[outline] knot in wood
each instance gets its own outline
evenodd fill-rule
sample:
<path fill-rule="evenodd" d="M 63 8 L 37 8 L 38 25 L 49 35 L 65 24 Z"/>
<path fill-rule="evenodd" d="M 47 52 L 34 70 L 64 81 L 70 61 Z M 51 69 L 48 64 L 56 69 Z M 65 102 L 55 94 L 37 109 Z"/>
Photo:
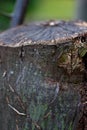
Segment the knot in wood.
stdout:
<path fill-rule="evenodd" d="M 58 26 L 58 21 L 51 20 L 45 23 L 44 22 L 44 26 Z"/>

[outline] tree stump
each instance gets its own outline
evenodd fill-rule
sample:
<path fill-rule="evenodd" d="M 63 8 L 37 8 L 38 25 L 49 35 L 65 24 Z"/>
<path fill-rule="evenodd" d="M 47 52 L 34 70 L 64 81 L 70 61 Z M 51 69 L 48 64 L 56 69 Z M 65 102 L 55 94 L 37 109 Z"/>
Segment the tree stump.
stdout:
<path fill-rule="evenodd" d="M 87 23 L 79 21 L 80 22 L 62 21 L 46 21 L 48 22 L 33 23 L 26 25 L 17 27 L 6 31 L 0 34 L 0 129 L 3 130 L 74 130 L 78 128 L 83 130 L 83 126 L 79 126 L 80 121 L 84 116 L 83 124 L 84 122 L 84 130 L 86 130 L 87 118 L 87 106 L 86 108 L 87 102 L 87 84 L 87 48 Z"/>

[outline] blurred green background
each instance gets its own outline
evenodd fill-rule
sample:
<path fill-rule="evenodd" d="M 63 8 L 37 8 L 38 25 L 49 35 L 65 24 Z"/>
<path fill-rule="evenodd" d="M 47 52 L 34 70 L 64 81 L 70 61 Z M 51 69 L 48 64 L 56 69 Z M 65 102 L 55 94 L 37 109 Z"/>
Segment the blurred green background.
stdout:
<path fill-rule="evenodd" d="M 66 20 L 70 19 L 69 20 L 73 19 L 74 14 L 75 0 L 30 0 L 28 7 L 27 14 L 26 12 L 26 17 L 24 22 L 26 23 L 30 23 L 28 22 L 33 21 L 46 20 L 51 19 L 65 19 L 63 20 L 67 19 Z M 11 19 L 12 18 L 8 17 L 8 14 L 13 13 L 14 7 L 16 0 L 0 0 L 0 31 L 5 30 L 8 28 L 9 28 L 10 23 Z M 5 17 L 5 13 L 7 13 L 6 15 Z"/>

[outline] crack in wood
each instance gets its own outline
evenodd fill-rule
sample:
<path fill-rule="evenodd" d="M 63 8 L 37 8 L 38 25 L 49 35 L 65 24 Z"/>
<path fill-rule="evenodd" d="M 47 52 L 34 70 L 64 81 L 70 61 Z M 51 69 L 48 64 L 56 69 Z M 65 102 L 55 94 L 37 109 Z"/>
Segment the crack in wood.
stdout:
<path fill-rule="evenodd" d="M 19 54 L 20 60 L 23 62 L 25 56 L 25 52 L 24 47 L 22 44 Z"/>

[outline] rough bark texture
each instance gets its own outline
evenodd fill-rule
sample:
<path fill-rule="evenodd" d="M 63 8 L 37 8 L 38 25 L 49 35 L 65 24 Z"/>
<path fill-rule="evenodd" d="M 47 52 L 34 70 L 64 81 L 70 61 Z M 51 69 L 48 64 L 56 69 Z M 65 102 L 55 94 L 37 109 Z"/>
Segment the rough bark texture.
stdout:
<path fill-rule="evenodd" d="M 86 69 L 85 66 L 84 58 L 86 55 L 86 40 L 87 24 L 83 22 L 78 22 L 52 21 L 48 21 L 50 22 L 31 24 L 27 26 L 22 26 L 12 29 L 0 34 L 0 129 L 3 130 L 69 130 L 73 129 L 75 130 L 77 126 L 79 121 L 83 117 L 83 112 L 81 108 L 82 104 L 82 95 L 80 90 L 85 90 L 83 86 L 84 81 L 83 76 Z M 86 129 L 87 120 L 84 119 L 84 130 Z M 85 97 L 84 99 L 84 104 L 87 104 Z M 86 97 L 86 91 L 83 96 Z M 85 119 L 87 115 L 85 113 Z M 83 111 L 86 112 L 86 110 Z"/>

